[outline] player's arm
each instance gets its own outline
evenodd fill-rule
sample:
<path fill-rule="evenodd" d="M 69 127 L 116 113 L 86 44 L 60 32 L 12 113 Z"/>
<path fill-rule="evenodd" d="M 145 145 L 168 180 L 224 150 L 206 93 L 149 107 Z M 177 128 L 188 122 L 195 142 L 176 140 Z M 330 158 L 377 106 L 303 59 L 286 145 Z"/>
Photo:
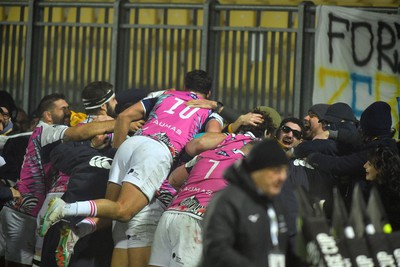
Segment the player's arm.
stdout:
<path fill-rule="evenodd" d="M 206 125 L 205 129 L 207 133 L 208 132 L 219 133 L 222 131 L 222 127 L 221 123 L 217 120 L 215 119 L 211 119 Z"/>
<path fill-rule="evenodd" d="M 81 126 L 70 127 L 66 129 L 63 137 L 63 141 L 76 141 L 87 140 L 93 138 L 94 136 L 106 133 L 112 132 L 114 131 L 115 121 L 113 120 L 109 120 L 111 121 L 92 122 L 85 124 L 79 125 Z"/>
<path fill-rule="evenodd" d="M 186 165 L 182 165 L 178 167 L 170 174 L 169 178 L 168 176 L 168 181 L 171 186 L 176 190 L 178 191 L 180 188 L 184 183 L 188 177 L 189 174 L 185 166 Z"/>
<path fill-rule="evenodd" d="M 185 149 L 187 154 L 191 156 L 195 156 L 204 151 L 215 148 L 227 137 L 227 135 L 223 133 L 218 133 L 208 132 L 198 138 L 193 139 L 188 143 L 186 145 Z"/>
<path fill-rule="evenodd" d="M 193 158 L 193 159 L 186 163 L 178 167 L 169 175 L 168 180 L 169 184 L 176 190 L 179 191 L 179 190 L 188 178 L 190 172 L 195 164 L 199 161 L 199 157 L 197 156 Z"/>
<path fill-rule="evenodd" d="M 136 121 L 141 119 L 144 117 L 145 111 L 142 102 L 138 102 L 125 110 L 121 113 L 118 116 L 115 123 L 114 138 L 113 143 L 113 147 L 118 148 L 122 143 L 125 140 L 130 128 L 130 124 L 132 121 Z"/>
<path fill-rule="evenodd" d="M 195 99 L 197 100 L 192 100 L 187 102 L 186 105 L 190 106 L 191 107 L 197 107 L 211 109 L 213 110 L 222 116 L 222 118 L 223 118 L 230 123 L 236 120 L 240 115 L 237 111 L 230 108 L 226 107 L 220 102 L 214 100 L 204 99 Z"/>
<path fill-rule="evenodd" d="M 246 125 L 250 125 L 255 126 L 263 122 L 263 119 L 261 114 L 260 114 L 249 112 L 249 113 L 241 115 L 232 123 L 229 124 L 227 128 L 227 131 L 230 133 L 235 133 L 241 126 Z"/>

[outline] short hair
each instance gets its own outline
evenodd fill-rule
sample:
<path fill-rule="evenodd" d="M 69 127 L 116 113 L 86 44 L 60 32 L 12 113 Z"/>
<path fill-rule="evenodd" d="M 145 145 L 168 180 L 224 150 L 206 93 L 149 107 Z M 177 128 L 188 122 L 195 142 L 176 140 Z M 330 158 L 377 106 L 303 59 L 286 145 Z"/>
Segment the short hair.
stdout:
<path fill-rule="evenodd" d="M 105 81 L 96 81 L 90 83 L 82 90 L 81 94 L 81 98 L 84 106 L 87 113 L 96 113 L 100 106 L 109 101 L 111 96 L 114 94 L 113 85 Z"/>
<path fill-rule="evenodd" d="M 186 73 L 184 82 L 185 84 L 186 90 L 193 90 L 193 91 L 207 95 L 210 91 L 212 86 L 212 78 L 205 71 L 201 70 L 194 70 L 187 73 Z"/>
<path fill-rule="evenodd" d="M 58 93 L 55 93 L 47 95 L 46 96 L 42 98 L 38 106 L 39 117 L 40 116 L 42 116 L 45 111 L 48 111 L 54 108 L 54 102 L 58 101 L 59 100 L 65 100 L 65 96 L 62 94 Z"/>
<path fill-rule="evenodd" d="M 109 90 L 113 90 L 113 85 L 105 81 L 95 81 L 90 83 L 86 86 L 84 88 L 82 91 L 81 96 L 82 99 L 95 99 L 100 98 L 106 94 Z"/>
<path fill-rule="evenodd" d="M 301 131 L 301 134 L 304 135 L 304 132 L 305 130 L 303 122 L 299 119 L 295 117 L 289 117 L 284 119 L 283 119 L 280 124 L 278 128 L 278 130 L 276 134 L 277 136 L 280 133 L 281 129 L 281 127 L 285 125 L 286 123 L 290 122 L 296 124 L 300 127 Z"/>
<path fill-rule="evenodd" d="M 267 133 L 274 134 L 276 130 L 276 128 L 274 125 L 273 119 L 264 111 L 260 110 L 259 108 L 255 108 L 252 112 L 252 113 L 261 114 L 263 119 L 263 122 L 256 125 L 241 125 L 237 131 L 238 132 L 246 132 L 248 131 L 252 133 L 257 137 L 260 138 L 264 137 L 265 130 Z"/>

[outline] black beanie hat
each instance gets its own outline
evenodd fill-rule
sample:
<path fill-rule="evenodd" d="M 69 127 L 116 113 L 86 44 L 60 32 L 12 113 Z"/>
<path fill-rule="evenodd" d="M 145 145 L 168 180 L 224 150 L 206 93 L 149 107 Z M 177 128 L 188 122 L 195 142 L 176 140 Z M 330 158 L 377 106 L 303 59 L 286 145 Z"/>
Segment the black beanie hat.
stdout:
<path fill-rule="evenodd" d="M 316 104 L 310 107 L 309 112 L 311 111 L 312 112 L 320 119 L 324 117 L 330 105 L 329 104 L 325 104 L 321 103 L 322 104 Z"/>
<path fill-rule="evenodd" d="M 357 120 L 354 115 L 352 108 L 347 104 L 342 102 L 338 102 L 329 106 L 324 116 L 319 120 L 323 120 L 332 123 L 338 123 L 342 121 L 342 120 L 347 121 L 351 121 L 356 122 Z"/>
<path fill-rule="evenodd" d="M 251 150 L 248 156 L 243 162 L 249 172 L 251 172 L 270 167 L 276 167 L 281 165 L 288 164 L 289 161 L 285 153 L 281 147 L 276 140 L 272 139 L 268 139 L 261 142 L 255 145 Z"/>
<path fill-rule="evenodd" d="M 373 103 L 366 108 L 361 115 L 360 122 L 360 126 L 364 135 L 372 137 L 383 136 L 387 136 L 391 134 L 392 117 L 391 116 L 391 109 L 390 105 L 382 101 L 378 101 Z"/>

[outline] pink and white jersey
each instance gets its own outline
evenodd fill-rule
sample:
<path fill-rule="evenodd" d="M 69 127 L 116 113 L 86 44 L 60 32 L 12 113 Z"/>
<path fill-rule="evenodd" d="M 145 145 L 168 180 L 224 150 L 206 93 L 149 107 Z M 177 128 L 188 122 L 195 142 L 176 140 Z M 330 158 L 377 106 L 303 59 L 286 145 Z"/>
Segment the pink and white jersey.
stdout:
<path fill-rule="evenodd" d="M 203 152 L 185 165 L 188 168 L 193 166 L 186 183 L 178 193 L 168 209 L 168 211 L 177 212 L 184 212 L 196 218 L 201 219 L 205 213 L 207 205 L 214 193 L 222 189 L 226 186 L 227 182 L 223 177 L 223 173 L 227 167 L 233 164 L 236 160 L 244 158 L 244 154 L 240 149 L 246 144 L 256 139 L 252 134 L 247 133 L 245 134 L 229 134 L 220 144 L 217 148 Z"/>
<path fill-rule="evenodd" d="M 52 168 L 49 156 L 51 149 L 61 141 L 68 126 L 60 125 L 50 125 L 40 121 L 30 137 L 26 151 L 19 179 L 16 185 L 22 196 L 22 198 L 16 201 L 14 200 L 7 203 L 6 205 L 22 213 L 36 217 L 42 205 L 48 191 L 58 176 L 58 171 Z"/>
<path fill-rule="evenodd" d="M 170 150 L 173 157 L 177 157 L 179 153 L 186 144 L 189 141 L 200 131 L 203 125 L 212 113 L 212 111 L 208 109 L 198 108 L 193 108 L 186 106 L 185 102 L 195 99 L 200 99 L 202 98 L 193 92 L 183 91 L 167 91 L 158 97 L 157 101 L 151 111 L 146 122 L 143 126 L 141 130 L 137 131 L 136 135 L 148 136 L 165 144 Z M 146 110 L 145 100 L 142 100 L 142 104 Z"/>

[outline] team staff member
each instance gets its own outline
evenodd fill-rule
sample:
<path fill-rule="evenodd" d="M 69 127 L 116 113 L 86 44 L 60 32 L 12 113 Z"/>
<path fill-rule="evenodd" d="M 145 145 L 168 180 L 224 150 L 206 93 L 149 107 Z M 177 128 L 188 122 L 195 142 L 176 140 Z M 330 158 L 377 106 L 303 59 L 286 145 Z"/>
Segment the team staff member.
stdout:
<path fill-rule="evenodd" d="M 276 140 L 266 140 L 254 146 L 247 158 L 228 168 L 224 175 L 230 184 L 224 189 L 216 194 L 209 204 L 204 220 L 203 231 L 203 255 L 202 266 L 239 266 L 285 266 L 285 256 L 287 249 L 287 227 L 279 201 L 275 199 L 280 192 L 283 184 L 287 177 L 288 160 L 284 152 Z"/>

